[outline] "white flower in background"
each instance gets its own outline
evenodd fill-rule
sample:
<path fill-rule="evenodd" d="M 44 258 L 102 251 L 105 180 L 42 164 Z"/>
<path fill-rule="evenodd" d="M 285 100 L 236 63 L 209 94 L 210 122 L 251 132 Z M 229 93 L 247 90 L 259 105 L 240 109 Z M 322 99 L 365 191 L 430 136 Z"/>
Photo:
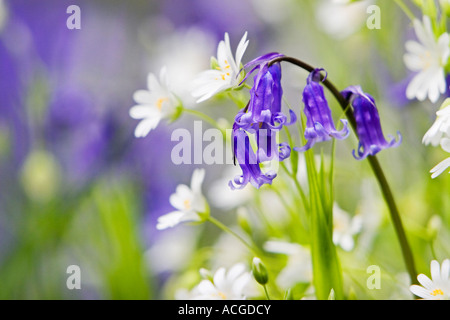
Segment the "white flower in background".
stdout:
<path fill-rule="evenodd" d="M 248 45 L 247 32 L 246 32 L 238 44 L 236 51 L 235 59 L 232 54 L 229 37 L 228 33 L 225 33 L 224 41 L 220 41 L 217 51 L 217 64 L 216 69 L 207 70 L 202 72 L 194 81 L 194 88 L 191 93 L 196 98 L 198 98 L 197 103 L 203 102 L 218 93 L 231 88 L 238 86 L 241 77 L 238 77 L 241 67 L 241 60 Z"/>
<path fill-rule="evenodd" d="M 324 0 L 320 1 L 317 1 L 316 18 L 318 26 L 334 38 L 339 39 L 345 39 L 360 29 L 366 21 L 367 17 L 366 9 L 374 2 L 371 0 L 367 0 L 355 2 L 351 2 L 350 0 Z"/>
<path fill-rule="evenodd" d="M 230 210 L 244 204 L 252 198 L 254 188 L 247 186 L 237 192 L 231 189 L 228 184 L 230 179 L 230 177 L 234 177 L 242 172 L 239 166 L 227 165 L 221 177 L 217 180 L 212 183 L 208 194 L 208 198 L 211 204 L 216 207 L 223 210 Z"/>
<path fill-rule="evenodd" d="M 414 29 L 417 37 L 420 42 L 412 41 L 407 41 L 405 45 L 408 53 L 404 55 L 404 61 L 406 65 L 411 71 L 418 72 L 410 82 L 406 90 L 406 95 L 408 99 L 412 99 L 416 98 L 420 101 L 424 101 L 428 97 L 430 101 L 434 103 L 438 100 L 440 95 L 446 91 L 446 82 L 444 68 L 448 61 L 450 54 L 450 38 L 448 33 L 443 33 L 436 41 L 429 16 L 423 16 L 423 23 L 416 19 L 414 22 Z"/>
<path fill-rule="evenodd" d="M 430 272 L 431 270 L 431 279 L 423 274 L 419 274 L 417 278 L 421 286 L 417 285 L 411 285 L 410 289 L 412 293 L 421 298 L 427 300 L 446 300 L 450 299 L 450 259 L 445 259 L 441 266 L 437 260 L 431 261 Z"/>
<path fill-rule="evenodd" d="M 430 128 L 425 134 L 422 141 L 426 145 L 430 144 L 435 147 L 440 144 L 441 140 L 444 136 L 450 137 L 450 98 L 447 98 L 443 103 L 439 110 L 436 113 L 436 120 Z"/>
<path fill-rule="evenodd" d="M 355 211 L 357 216 L 361 216 L 361 232 L 358 237 L 358 245 L 355 249 L 355 256 L 365 257 L 367 252 L 371 251 L 376 239 L 383 217 L 378 213 L 383 211 L 382 205 L 383 203 L 378 190 L 378 186 L 374 184 L 373 180 L 369 179 L 364 179 L 360 186 L 359 202 Z"/>
<path fill-rule="evenodd" d="M 443 103 L 439 110 L 436 113 L 437 116 L 435 121 L 428 131 L 425 134 L 422 141 L 425 145 L 431 144 L 432 146 L 436 146 L 440 145 L 443 150 L 450 153 L 450 98 L 447 98 Z M 431 178 L 435 178 L 445 171 L 450 165 L 450 158 L 447 158 L 438 164 L 430 170 L 432 174 Z"/>
<path fill-rule="evenodd" d="M 215 49 L 214 36 L 206 30 L 194 27 L 184 30 L 171 32 L 154 42 L 158 44 L 154 49 L 156 53 L 151 60 L 151 66 L 166 66 L 167 70 L 167 74 L 170 80 L 170 89 L 183 103 L 183 107 L 192 108 L 197 106 L 196 99 L 190 94 L 193 87 L 193 82 L 197 75 L 205 69 L 205 65 L 210 60 L 210 52 Z"/>
<path fill-rule="evenodd" d="M 202 215 L 207 215 L 209 211 L 207 202 L 201 191 L 201 186 L 203 182 L 205 174 L 204 169 L 195 169 L 191 179 L 191 186 L 189 187 L 183 184 L 177 186 L 175 193 L 171 195 L 169 200 L 172 206 L 178 210 L 169 213 L 158 218 L 158 223 L 156 229 L 161 230 L 173 227 L 182 222 L 188 222 L 201 221 L 203 220 Z"/>
<path fill-rule="evenodd" d="M 133 98 L 137 104 L 131 108 L 129 113 L 132 118 L 135 119 L 141 120 L 135 130 L 135 137 L 145 137 L 149 132 L 157 127 L 161 119 L 169 117 L 174 114 L 176 107 L 179 103 L 169 88 L 169 81 L 167 75 L 167 71 L 165 67 L 163 67 L 160 72 L 160 77 L 159 81 L 153 73 L 148 74 L 147 82 L 148 90 L 139 90 L 134 93 Z"/>
<path fill-rule="evenodd" d="M 441 174 L 449 167 L 450 167 L 450 157 L 445 159 L 439 163 L 429 171 L 432 173 L 431 178 L 433 179 L 437 177 Z M 445 139 L 446 145 L 444 146 L 442 146 L 445 151 L 450 152 L 450 141 L 449 139 Z"/>
<path fill-rule="evenodd" d="M 246 265 L 239 263 L 231 267 L 228 271 L 223 267 L 218 269 L 214 274 L 211 280 L 202 280 L 188 295 L 183 297 L 189 297 L 193 300 L 241 300 L 246 299 L 245 292 L 246 287 L 251 279 L 251 274 L 246 269 Z"/>
<path fill-rule="evenodd" d="M 277 284 L 282 288 L 289 288 L 298 283 L 310 283 L 312 280 L 312 263 L 310 251 L 302 246 L 298 244 L 274 240 L 264 242 L 264 249 L 269 252 L 288 255 L 288 260 L 286 266 L 281 270 L 276 279 Z"/>
<path fill-rule="evenodd" d="M 357 215 L 352 218 L 349 213 L 348 213 L 343 210 L 335 203 L 333 206 L 333 240 L 334 244 L 340 246 L 343 250 L 347 251 L 351 251 L 354 247 L 354 241 L 353 236 L 360 232 L 362 227 L 362 221 L 361 216 Z"/>
<path fill-rule="evenodd" d="M 149 266 L 151 272 L 155 273 L 172 272 L 177 272 L 184 269 L 190 262 L 190 259 L 193 255 L 195 251 L 198 238 L 198 230 L 187 226 L 180 226 L 178 229 L 166 230 L 167 231 L 160 234 L 156 240 L 152 242 L 151 246 L 145 253 L 145 258 Z"/>

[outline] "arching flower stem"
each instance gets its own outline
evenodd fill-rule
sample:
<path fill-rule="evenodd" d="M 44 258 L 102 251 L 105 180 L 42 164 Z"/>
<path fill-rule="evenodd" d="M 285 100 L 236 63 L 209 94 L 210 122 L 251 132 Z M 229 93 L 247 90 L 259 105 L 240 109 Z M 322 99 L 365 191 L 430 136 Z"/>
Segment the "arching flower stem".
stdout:
<path fill-rule="evenodd" d="M 378 182 L 385 201 L 388 207 L 391 219 L 400 244 L 402 254 L 408 273 L 412 283 L 417 283 L 416 277 L 417 273 L 411 248 L 407 239 L 401 218 L 392 191 L 378 160 L 376 156 L 369 155 L 367 159 L 374 174 Z M 349 102 L 329 79 L 321 75 L 322 84 L 326 87 L 338 102 L 345 114 L 355 133 L 356 131 L 356 121 L 352 109 L 348 108 Z M 282 56 L 274 59 L 269 62 L 269 66 L 275 63 L 284 61 L 295 65 L 309 72 L 313 72 L 316 68 L 296 58 L 286 56 Z"/>

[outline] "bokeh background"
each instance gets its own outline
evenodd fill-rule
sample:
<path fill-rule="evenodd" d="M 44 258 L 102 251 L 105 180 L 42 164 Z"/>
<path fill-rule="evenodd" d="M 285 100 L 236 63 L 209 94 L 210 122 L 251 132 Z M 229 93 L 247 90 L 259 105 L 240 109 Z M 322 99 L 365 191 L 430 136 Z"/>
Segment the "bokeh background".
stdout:
<path fill-rule="evenodd" d="M 436 107 L 429 102 L 407 101 L 404 92 L 411 75 L 403 64 L 404 42 L 415 37 L 412 26 L 405 14 L 390 0 L 362 1 L 346 6 L 331 0 L 146 0 L 85 0 L 0 0 L 0 299 L 173 299 L 178 288 L 189 288 L 198 278 L 198 269 L 229 265 L 243 256 L 244 247 L 209 226 L 181 226 L 163 231 L 156 231 L 156 218 L 173 210 L 168 199 L 179 183 L 189 184 L 194 165 L 175 166 L 171 160 L 171 132 L 178 127 L 192 129 L 195 118 L 187 114 L 168 126 L 164 121 L 144 139 L 135 139 L 133 133 L 137 122 L 128 116 L 134 91 L 145 88 L 148 72 L 158 73 L 165 64 L 187 107 L 196 104 L 184 87 L 199 72 L 209 67 L 209 62 L 225 32 L 229 32 L 233 49 L 246 30 L 250 42 L 243 63 L 272 50 L 296 57 L 327 70 L 330 77 L 341 89 L 357 83 L 376 98 L 385 133 L 402 132 L 403 142 L 399 148 L 382 152 L 380 158 L 395 192 L 420 272 L 429 273 L 429 260 L 436 258 L 441 260 L 450 256 L 449 242 L 450 204 L 447 196 L 450 186 L 446 174 L 432 181 L 427 171 L 446 156 L 440 149 L 422 146 L 422 136 L 433 122 Z M 354 160 L 350 153 L 357 143 L 354 136 L 338 145 L 336 152 L 336 197 L 340 207 L 352 215 L 363 214 L 366 222 L 352 252 L 339 251 L 346 279 L 357 298 L 409 298 L 405 274 L 394 232 L 377 186 L 366 163 Z M 284 214 L 283 207 L 264 190 L 259 193 L 246 189 L 229 201 L 227 181 L 234 176 L 233 165 L 203 165 L 207 172 L 204 188 L 214 215 L 225 223 L 235 224 L 237 207 L 246 201 L 255 200 L 247 209 L 264 208 L 268 220 L 278 221 Z M 301 107 L 301 92 L 307 78 L 303 71 L 283 65 L 284 95 L 298 114 Z M 216 98 L 197 107 L 214 118 L 223 118 L 232 123 L 236 109 L 229 100 Z M 364 290 L 367 265 L 378 264 L 383 271 L 383 288 L 375 292 Z M 81 8 L 81 30 L 68 30 L 66 8 L 73 3 Z M 79 265 L 82 272 L 81 290 L 67 290 L 68 265 Z M 381 29 L 366 28 L 367 8 L 372 3 L 381 8 Z"/>

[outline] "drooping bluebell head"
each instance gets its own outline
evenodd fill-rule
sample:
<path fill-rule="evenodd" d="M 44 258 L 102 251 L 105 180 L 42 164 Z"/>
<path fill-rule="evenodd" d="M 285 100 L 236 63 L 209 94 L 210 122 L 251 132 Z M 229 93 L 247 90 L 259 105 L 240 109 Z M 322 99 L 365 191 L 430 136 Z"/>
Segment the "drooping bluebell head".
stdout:
<path fill-rule="evenodd" d="M 276 173 L 272 171 L 265 173 L 262 172 L 257 154 L 254 152 L 250 142 L 250 137 L 246 131 L 234 125 L 233 130 L 233 148 L 234 154 L 242 170 L 242 174 L 237 176 L 231 182 L 230 180 L 229 185 L 232 190 L 244 188 L 250 182 L 255 188 L 259 189 L 264 184 L 271 184 L 273 179 L 276 177 Z"/>
<path fill-rule="evenodd" d="M 356 123 L 356 128 L 359 141 L 357 152 L 353 149 L 353 156 L 358 160 L 364 159 L 369 155 L 374 155 L 386 148 L 397 147 L 401 142 L 402 138 L 400 132 L 397 132 L 398 137 L 398 141 L 391 135 L 387 135 L 391 139 L 388 143 L 384 137 L 377 108 L 373 96 L 363 92 L 360 86 L 350 86 L 341 92 L 345 99 L 351 103 Z"/>
<path fill-rule="evenodd" d="M 236 117 L 237 126 L 246 130 L 260 126 L 263 122 L 269 129 L 281 129 L 283 125 L 290 125 L 296 121 L 296 117 L 294 112 L 290 110 L 291 121 L 287 122 L 287 117 L 281 110 L 283 91 L 281 85 L 281 66 L 279 62 L 269 66 L 270 60 L 284 56 L 278 53 L 270 53 L 253 60 L 246 64 L 243 68 L 252 68 L 243 81 L 245 81 L 254 71 L 259 70 L 255 76 L 253 86 L 250 90 L 250 101 L 246 108 L 242 109 Z"/>
<path fill-rule="evenodd" d="M 234 190 L 236 185 L 243 187 L 249 182 L 257 188 L 261 187 L 265 183 L 271 184 L 272 180 L 276 175 L 274 172 L 262 173 L 260 166 L 262 162 L 274 160 L 281 161 L 290 156 L 290 147 L 285 143 L 277 143 L 277 134 L 284 125 L 290 125 L 296 121 L 296 117 L 294 112 L 290 111 L 290 120 L 288 123 L 287 116 L 281 112 L 281 104 L 283 91 L 281 85 L 281 68 L 280 63 L 275 63 L 269 66 L 269 61 L 283 55 L 276 53 L 271 53 L 260 57 L 248 63 L 244 68 L 253 68 L 246 76 L 244 80 L 255 71 L 258 71 L 254 78 L 254 82 L 253 86 L 250 90 L 250 99 L 248 105 L 237 113 L 233 127 L 233 132 L 234 154 L 243 172 L 243 174 L 234 178 L 234 184 L 230 180 L 230 187 Z M 255 151 L 250 144 L 250 136 L 254 134 L 255 144 Z"/>
<path fill-rule="evenodd" d="M 321 76 L 320 72 L 324 69 L 316 69 L 311 72 L 307 79 L 307 84 L 304 89 L 303 94 L 303 101 L 305 106 L 304 111 L 307 119 L 305 133 L 305 138 L 308 142 L 302 147 L 293 149 L 297 151 L 305 151 L 311 148 L 315 143 L 329 140 L 333 138 L 340 139 L 345 139 L 349 133 L 348 124 L 347 120 L 343 119 L 341 121 L 345 127 L 339 131 L 335 128 L 329 106 L 325 96 L 323 87 L 320 84 Z"/>

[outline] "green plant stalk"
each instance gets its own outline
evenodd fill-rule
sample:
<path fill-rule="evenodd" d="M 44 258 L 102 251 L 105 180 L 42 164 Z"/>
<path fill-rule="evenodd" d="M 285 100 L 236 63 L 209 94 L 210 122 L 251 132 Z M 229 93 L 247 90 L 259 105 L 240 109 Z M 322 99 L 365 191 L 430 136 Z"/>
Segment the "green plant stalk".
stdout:
<path fill-rule="evenodd" d="M 315 165 L 314 153 L 310 150 L 305 152 L 310 192 L 310 202 L 311 212 L 309 216 L 310 222 L 311 248 L 313 271 L 313 281 L 316 292 L 317 299 L 324 300 L 328 299 L 331 290 L 333 289 L 337 299 L 343 299 L 343 281 L 342 272 L 334 243 L 332 239 L 332 214 L 331 207 L 325 201 L 326 186 L 320 178 Z"/>
<path fill-rule="evenodd" d="M 188 114 L 190 114 L 199 118 L 207 122 L 213 126 L 214 127 L 218 129 L 225 135 L 224 129 L 220 127 L 220 125 L 213 119 L 209 116 L 200 111 L 191 109 L 183 108 L 182 111 Z"/>
<path fill-rule="evenodd" d="M 412 284 L 417 282 L 416 278 L 417 274 L 412 251 L 408 241 L 406 235 L 403 225 L 392 191 L 376 156 L 367 156 L 371 168 L 378 182 L 385 201 L 388 207 L 391 219 L 400 245 L 403 258 L 405 264 Z M 356 122 L 351 108 L 348 108 L 348 101 L 344 98 L 340 92 L 329 79 L 323 79 L 322 75 L 323 84 L 332 94 L 339 103 L 350 123 L 355 133 L 356 133 Z M 295 58 L 283 56 L 270 61 L 268 65 L 278 62 L 285 61 L 293 64 L 311 73 L 316 68 L 302 61 Z"/>
<path fill-rule="evenodd" d="M 271 300 L 269 294 L 268 293 L 267 286 L 265 285 L 263 285 L 264 290 L 267 300 Z"/>
<path fill-rule="evenodd" d="M 394 0 L 395 2 L 412 22 L 413 21 L 415 20 L 415 17 L 411 10 L 407 7 L 403 1 L 404 0 Z"/>
<path fill-rule="evenodd" d="M 243 245 L 249 249 L 249 250 L 254 256 L 261 257 L 263 256 L 262 252 L 257 248 L 252 246 L 239 235 L 228 227 L 218 220 L 211 216 L 208 216 L 205 220 L 210 222 L 220 229 L 227 233 L 228 233 L 240 241 Z"/>

